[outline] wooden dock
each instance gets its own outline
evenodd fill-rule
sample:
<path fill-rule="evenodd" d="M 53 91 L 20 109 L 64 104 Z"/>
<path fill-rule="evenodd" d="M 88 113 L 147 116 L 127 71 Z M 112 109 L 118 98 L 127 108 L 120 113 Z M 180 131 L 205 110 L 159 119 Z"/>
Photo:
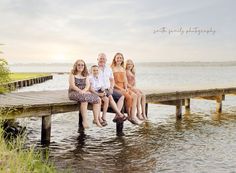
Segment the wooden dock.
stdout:
<path fill-rule="evenodd" d="M 41 140 L 42 144 L 46 144 L 50 143 L 51 129 L 51 116 L 55 114 L 62 113 L 70 112 L 79 111 L 79 104 L 76 102 L 68 99 L 68 90 L 57 90 L 55 91 L 39 91 L 23 92 L 3 94 L 0 95 L 0 111 L 2 115 L 2 118 L 9 119 L 28 117 L 42 117 L 42 121 Z M 162 104 L 176 106 L 176 118 L 181 119 L 182 115 L 182 107 L 185 107 L 186 111 L 190 111 L 190 99 L 199 99 L 216 100 L 216 110 L 219 114 L 222 110 L 222 102 L 227 94 L 236 94 L 236 87 L 234 88 L 227 88 L 205 89 L 197 90 L 175 91 L 167 91 L 169 92 L 158 91 L 154 93 L 147 94 L 147 103 Z M 117 129 L 117 133 L 122 133 L 123 127 L 123 123 L 118 123 L 116 127 Z M 91 110 L 91 105 L 89 105 L 89 110 Z M 80 126 L 82 121 L 80 116 Z"/>
<path fill-rule="evenodd" d="M 36 84 L 42 83 L 48 80 L 53 79 L 53 75 L 46 75 L 44 76 L 37 77 L 26 79 L 13 81 L 5 84 L 3 86 L 7 88 L 12 91 L 13 90 L 18 89 L 24 87 L 30 86 Z"/>

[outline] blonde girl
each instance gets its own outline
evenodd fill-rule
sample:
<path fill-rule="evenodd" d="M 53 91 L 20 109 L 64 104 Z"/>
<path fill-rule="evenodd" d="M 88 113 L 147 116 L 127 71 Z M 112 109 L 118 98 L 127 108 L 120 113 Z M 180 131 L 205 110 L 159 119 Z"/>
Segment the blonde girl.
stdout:
<path fill-rule="evenodd" d="M 138 118 L 141 120 L 147 119 L 146 112 L 146 97 L 141 90 L 136 87 L 136 77 L 134 64 L 132 60 L 130 59 L 129 58 L 126 62 L 126 68 L 125 66 L 126 72 L 126 74 L 128 82 L 128 88 L 129 88 L 134 92 L 135 92 L 138 98 L 137 101 L 137 110 Z M 141 113 L 140 107 L 141 106 L 142 111 Z"/>

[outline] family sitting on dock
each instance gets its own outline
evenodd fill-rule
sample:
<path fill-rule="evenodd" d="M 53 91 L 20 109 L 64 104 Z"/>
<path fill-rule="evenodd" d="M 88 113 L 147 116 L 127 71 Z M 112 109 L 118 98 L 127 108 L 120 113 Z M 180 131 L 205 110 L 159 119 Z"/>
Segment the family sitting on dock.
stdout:
<path fill-rule="evenodd" d="M 106 115 L 109 105 L 116 114 L 112 122 L 121 122 L 127 119 L 132 123 L 136 125 L 140 125 L 143 121 L 147 119 L 145 108 L 146 98 L 142 91 L 136 88 L 136 82 L 134 64 L 132 60 L 128 60 L 124 64 L 124 58 L 122 53 L 116 53 L 111 64 L 111 68 L 106 65 L 107 59 L 105 53 L 100 53 L 98 56 L 98 65 L 93 65 L 89 73 L 85 62 L 81 59 L 77 60 L 74 65 L 69 77 L 69 99 L 77 101 L 80 103 L 80 112 L 84 121 L 82 123 L 84 128 L 88 128 L 87 113 L 87 109 L 88 103 L 93 104 L 93 112 L 94 118 L 93 123 L 100 127 L 107 126 Z M 128 116 L 126 117 L 122 112 L 124 101 L 126 110 Z M 102 105 L 102 115 L 100 115 L 101 109 Z"/>

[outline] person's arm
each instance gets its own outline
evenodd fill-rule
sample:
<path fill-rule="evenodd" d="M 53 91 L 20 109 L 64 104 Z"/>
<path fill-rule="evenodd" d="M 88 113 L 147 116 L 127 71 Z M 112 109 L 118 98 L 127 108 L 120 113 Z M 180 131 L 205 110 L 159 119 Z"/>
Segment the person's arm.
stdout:
<path fill-rule="evenodd" d="M 115 87 L 115 83 L 113 73 L 111 69 L 110 68 L 109 74 L 110 72 L 109 77 L 110 85 L 109 92 L 112 93 L 113 93 L 114 87 Z"/>
<path fill-rule="evenodd" d="M 88 77 L 86 77 L 86 85 L 84 89 L 81 91 L 87 92 L 89 90 L 90 86 L 90 82 Z"/>
<path fill-rule="evenodd" d="M 78 88 L 75 84 L 75 81 L 74 76 L 75 75 L 71 74 L 69 76 L 69 87 L 74 90 L 79 92 L 83 91 L 82 90 Z"/>
<path fill-rule="evenodd" d="M 128 86 L 128 82 L 126 74 L 126 71 L 124 71 L 125 75 L 124 76 L 124 83 L 125 89 L 127 92 Z"/>
<path fill-rule="evenodd" d="M 132 89 L 133 87 L 133 86 L 129 84 L 128 77 L 128 73 L 126 72 L 127 85 L 127 87 Z"/>
<path fill-rule="evenodd" d="M 134 86 L 136 89 L 136 75 L 134 73 Z"/>
<path fill-rule="evenodd" d="M 104 93 L 99 93 L 96 91 L 95 90 L 93 87 L 92 82 L 91 80 L 90 82 L 90 86 L 89 91 L 92 93 L 102 97 L 104 96 Z"/>
<path fill-rule="evenodd" d="M 110 82 L 110 89 L 114 90 L 113 89 L 115 85 L 115 82 L 113 77 L 111 77 L 109 78 Z"/>
<path fill-rule="evenodd" d="M 120 87 L 116 84 L 115 84 L 114 88 L 118 89 L 119 90 L 124 90 L 124 88 Z"/>
<path fill-rule="evenodd" d="M 109 74 L 110 72 L 109 76 L 110 84 L 110 88 L 108 88 L 113 90 L 115 85 L 114 77 L 112 69 L 109 69 Z"/>
<path fill-rule="evenodd" d="M 133 87 L 134 86 L 130 85 L 127 81 L 127 87 L 132 89 Z"/>

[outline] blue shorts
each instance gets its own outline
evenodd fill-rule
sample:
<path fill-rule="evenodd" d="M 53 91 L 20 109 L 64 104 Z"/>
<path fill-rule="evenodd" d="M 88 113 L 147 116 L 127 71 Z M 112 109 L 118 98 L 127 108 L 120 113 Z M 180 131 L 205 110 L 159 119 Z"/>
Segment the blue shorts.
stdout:
<path fill-rule="evenodd" d="M 118 91 L 114 89 L 112 95 L 113 98 L 115 102 L 119 102 L 118 101 L 122 96 L 122 94 Z"/>

